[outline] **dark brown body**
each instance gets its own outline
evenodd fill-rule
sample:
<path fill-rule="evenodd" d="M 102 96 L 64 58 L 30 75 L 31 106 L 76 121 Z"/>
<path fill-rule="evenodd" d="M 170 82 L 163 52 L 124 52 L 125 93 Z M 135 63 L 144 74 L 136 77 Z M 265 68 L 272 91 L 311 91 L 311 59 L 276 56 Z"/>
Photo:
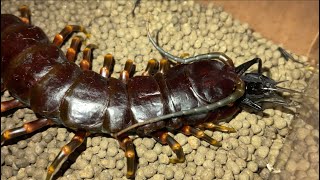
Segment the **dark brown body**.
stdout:
<path fill-rule="evenodd" d="M 36 113 L 47 118 L 51 118 L 57 123 L 72 129 L 83 129 L 92 132 L 114 133 L 134 124 L 151 118 L 178 111 L 190 109 L 215 102 L 230 95 L 234 90 L 236 80 L 238 76 L 233 67 L 227 66 L 219 61 L 202 61 L 184 65 L 179 65 L 170 69 L 164 74 L 158 73 L 153 76 L 137 76 L 130 79 L 127 84 L 115 78 L 105 78 L 92 71 L 82 71 L 76 64 L 68 61 L 62 51 L 57 47 L 49 42 L 48 38 L 40 28 L 22 23 L 19 18 L 12 15 L 1 15 L 1 85 L 10 91 L 11 95 L 30 107 Z M 168 120 L 142 126 L 138 128 L 136 133 L 144 135 L 162 128 L 175 129 L 184 125 L 197 125 L 215 118 L 220 119 L 222 114 L 229 116 L 237 109 L 234 105 L 213 112 Z"/>

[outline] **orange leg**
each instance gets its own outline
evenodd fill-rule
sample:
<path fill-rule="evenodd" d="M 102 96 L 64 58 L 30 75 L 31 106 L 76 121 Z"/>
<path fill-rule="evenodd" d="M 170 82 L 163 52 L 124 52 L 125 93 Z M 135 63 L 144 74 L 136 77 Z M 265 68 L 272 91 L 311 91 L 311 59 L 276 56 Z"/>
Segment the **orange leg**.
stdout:
<path fill-rule="evenodd" d="M 233 133 L 237 131 L 233 128 L 228 127 L 215 124 L 213 123 L 216 122 L 228 122 L 233 118 L 235 114 L 239 112 L 240 109 L 238 107 L 232 106 L 222 113 L 220 113 L 215 117 L 209 121 L 208 121 L 205 123 L 198 125 L 197 128 L 209 130 L 214 131 L 219 131 L 227 133 Z"/>
<path fill-rule="evenodd" d="M 92 53 L 93 49 L 96 49 L 97 47 L 97 46 L 93 44 L 90 44 L 84 49 L 83 54 L 83 58 L 81 62 L 80 63 L 80 68 L 83 70 L 90 70 L 92 65 Z"/>
<path fill-rule="evenodd" d="M 102 76 L 106 78 L 109 78 L 112 73 L 115 62 L 115 61 L 112 55 L 110 54 L 106 54 L 104 57 L 104 62 L 103 66 L 100 70 L 101 77 Z"/>
<path fill-rule="evenodd" d="M 84 39 L 80 36 L 75 36 L 72 40 L 70 47 L 70 48 L 67 49 L 67 51 L 66 56 L 69 61 L 74 62 L 75 62 L 77 54 L 78 54 L 81 44 L 83 40 Z"/>
<path fill-rule="evenodd" d="M 59 169 L 61 166 L 66 160 L 71 153 L 75 151 L 74 150 L 82 144 L 85 139 L 89 134 L 88 132 L 84 131 L 77 131 L 72 139 L 67 145 L 63 146 L 61 150 L 52 163 L 49 167 L 48 167 L 46 180 L 51 180 L 54 175 Z"/>
<path fill-rule="evenodd" d="M 28 123 L 26 123 L 21 127 L 5 130 L 1 135 L 1 145 L 6 141 L 10 139 L 27 134 L 29 134 L 41 128 L 46 126 L 53 125 L 53 121 L 48 119 L 39 119 Z"/>
<path fill-rule="evenodd" d="M 168 71 L 169 67 L 170 69 L 170 64 L 168 60 L 164 59 L 163 58 L 160 62 L 160 65 L 159 72 L 163 74 Z"/>
<path fill-rule="evenodd" d="M 123 71 L 120 72 L 120 76 L 119 79 L 123 81 L 124 83 L 128 83 L 126 82 L 128 81 L 130 77 L 132 77 L 135 71 L 135 65 L 134 65 L 132 60 L 128 59 L 126 62 L 125 66 Z"/>
<path fill-rule="evenodd" d="M 159 65 L 158 61 L 157 61 L 154 59 L 150 59 L 148 62 L 147 66 L 145 70 L 142 74 L 144 76 L 154 75 L 158 70 Z"/>
<path fill-rule="evenodd" d="M 197 129 L 187 125 L 186 125 L 182 127 L 181 131 L 186 135 L 192 135 L 200 139 L 204 140 L 210 144 L 216 146 L 220 147 L 221 145 L 222 147 L 222 144 L 216 140 L 211 138 L 211 137 L 204 133 L 204 131 Z"/>
<path fill-rule="evenodd" d="M 127 161 L 127 172 L 126 177 L 129 178 L 133 178 L 135 175 L 135 171 L 136 167 L 135 160 L 136 156 L 133 144 L 132 139 L 125 135 L 126 136 L 119 137 L 118 139 L 121 147 L 125 150 L 125 154 Z"/>
<path fill-rule="evenodd" d="M 155 131 L 157 132 L 153 132 L 152 135 L 154 139 L 163 144 L 168 144 L 174 153 L 176 154 L 177 158 L 173 159 L 170 159 L 170 162 L 173 163 L 183 163 L 185 160 L 185 156 L 182 148 L 180 144 L 172 137 L 167 133 L 169 132 L 163 131 Z"/>
<path fill-rule="evenodd" d="M 24 106 L 19 100 L 15 99 L 12 100 L 1 102 L 1 112 L 4 112 L 11 109 L 19 107 L 23 107 Z"/>
<path fill-rule="evenodd" d="M 53 44 L 54 44 L 59 47 L 61 47 L 61 46 L 66 39 L 71 33 L 76 32 L 81 32 L 85 33 L 88 38 L 89 36 L 89 35 L 85 29 L 84 27 L 77 25 L 68 25 L 58 34 L 56 34 L 55 39 L 54 37 Z"/>
<path fill-rule="evenodd" d="M 215 131 L 219 131 L 227 133 L 234 133 L 237 131 L 233 128 L 232 128 L 224 126 L 217 125 L 211 122 L 207 123 L 204 123 L 198 126 L 200 128 L 209 129 L 207 130 Z"/>
<path fill-rule="evenodd" d="M 20 19 L 26 24 L 31 24 L 31 12 L 29 8 L 27 7 L 29 6 L 23 5 L 21 6 L 20 6 L 18 10 L 19 10 L 21 15 L 20 14 Z"/>

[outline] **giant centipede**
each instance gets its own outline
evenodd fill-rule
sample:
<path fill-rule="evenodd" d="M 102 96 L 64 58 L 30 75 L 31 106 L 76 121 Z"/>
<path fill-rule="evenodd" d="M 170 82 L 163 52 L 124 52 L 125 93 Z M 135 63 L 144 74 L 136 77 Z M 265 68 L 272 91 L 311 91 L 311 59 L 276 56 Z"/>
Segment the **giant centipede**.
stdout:
<path fill-rule="evenodd" d="M 109 135 L 117 139 L 124 150 L 127 161 L 127 178 L 134 178 L 136 169 L 136 156 L 130 135 L 153 138 L 162 144 L 168 144 L 177 157 L 169 160 L 172 164 L 186 161 L 181 145 L 167 132 L 181 132 L 187 135 L 192 135 L 215 146 L 222 146 L 219 142 L 204 133 L 204 130 L 217 130 L 228 133 L 236 132 L 233 128 L 218 125 L 219 122 L 231 118 L 244 106 L 257 110 L 262 110 L 261 103 L 272 101 L 278 104 L 287 104 L 286 100 L 278 93 L 291 90 L 278 87 L 277 82 L 262 74 L 262 62 L 260 58 L 255 58 L 235 67 L 232 60 L 225 53 L 215 52 L 185 58 L 177 57 L 163 50 L 154 40 L 148 30 L 148 37 L 153 46 L 165 57 L 159 62 L 154 59 L 149 60 L 147 67 L 141 76 L 133 76 L 135 67 L 132 60 L 128 60 L 119 78 L 110 77 L 114 63 L 114 57 L 110 54 L 105 55 L 104 65 L 99 74 L 90 70 L 92 51 L 96 46 L 90 43 L 84 50 L 80 67 L 74 63 L 78 49 L 83 39 L 77 36 L 72 39 L 71 46 L 65 55 L 60 48 L 70 34 L 78 31 L 87 33 L 83 26 L 73 25 L 68 25 L 59 33 L 55 37 L 52 44 L 42 29 L 30 23 L 30 10 L 26 7 L 21 7 L 21 18 L 10 14 L 1 14 L 1 91 L 8 90 L 14 99 L 6 102 L 1 102 L 1 112 L 18 107 L 30 107 L 40 119 L 25 124 L 21 127 L 5 130 L 1 136 L 1 144 L 11 139 L 24 135 L 29 134 L 46 126 L 59 125 L 75 131 L 75 135 L 69 143 L 64 146 L 49 167 L 47 173 L 47 179 L 51 179 L 71 153 L 84 142 L 85 138 L 91 134 L 100 133 Z M 253 64 L 258 64 L 258 73 L 245 73 Z"/>

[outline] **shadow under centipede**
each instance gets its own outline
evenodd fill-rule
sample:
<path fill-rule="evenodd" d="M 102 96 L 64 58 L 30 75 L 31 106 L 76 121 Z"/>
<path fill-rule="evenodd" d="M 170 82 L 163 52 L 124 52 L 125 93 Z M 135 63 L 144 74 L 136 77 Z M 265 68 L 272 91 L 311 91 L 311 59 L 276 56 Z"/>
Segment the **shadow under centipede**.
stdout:
<path fill-rule="evenodd" d="M 271 77 L 271 73 L 269 68 L 263 67 L 262 66 L 262 70 L 261 68 L 262 72 L 266 72 L 267 77 Z M 256 70 L 256 72 L 257 72 L 257 71 Z"/>
<path fill-rule="evenodd" d="M 258 169 L 256 173 L 259 174 L 261 173 L 264 168 L 260 167 L 258 167 Z"/>
<path fill-rule="evenodd" d="M 134 168 L 136 172 L 138 167 L 139 162 L 139 158 L 138 158 L 136 150 L 136 146 L 134 144 L 134 153 L 136 154 L 135 159 L 136 164 L 135 162 L 134 164 Z M 132 179 L 134 179 L 133 177 Z"/>
<path fill-rule="evenodd" d="M 270 105 L 270 107 L 275 108 L 277 107 L 281 108 L 281 112 L 283 113 L 295 115 L 300 113 L 298 111 L 296 112 L 292 109 L 289 108 L 294 106 L 287 106 L 289 107 L 283 106 L 274 106 L 271 102 L 269 103 L 265 103 L 265 105 Z"/>
<path fill-rule="evenodd" d="M 298 114 L 300 113 L 298 112 L 296 112 L 291 109 L 286 107 L 282 107 L 282 113 L 291 114 L 295 115 Z"/>

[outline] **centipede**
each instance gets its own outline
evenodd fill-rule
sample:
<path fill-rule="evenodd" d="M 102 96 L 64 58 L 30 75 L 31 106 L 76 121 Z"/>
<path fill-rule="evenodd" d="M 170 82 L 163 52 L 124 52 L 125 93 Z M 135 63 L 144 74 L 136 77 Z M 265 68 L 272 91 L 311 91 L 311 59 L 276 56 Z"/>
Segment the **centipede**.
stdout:
<path fill-rule="evenodd" d="M 177 157 L 170 159 L 170 163 L 181 163 L 185 161 L 185 157 L 182 146 L 169 134 L 179 132 L 189 136 L 194 136 L 214 146 L 221 146 L 221 142 L 211 138 L 204 130 L 219 131 L 226 133 L 233 133 L 236 129 L 218 124 L 223 121 L 228 121 L 244 107 L 258 111 L 263 109 L 262 104 L 271 102 L 275 104 L 287 105 L 288 101 L 283 97 L 282 92 L 295 92 L 293 90 L 280 87 L 276 81 L 262 74 L 262 62 L 260 58 L 255 58 L 235 67 L 232 59 L 222 52 L 214 52 L 185 58 L 175 56 L 163 50 L 152 36 L 147 25 L 148 37 L 152 45 L 164 58 L 159 62 L 154 59 L 149 60 L 145 70 L 140 76 L 134 76 L 135 66 L 132 60 L 128 60 L 118 78 L 111 77 L 113 67 L 116 59 L 110 54 L 105 54 L 104 63 L 99 74 L 91 70 L 92 52 L 97 46 L 93 44 L 87 45 L 83 52 L 83 57 L 79 67 L 75 62 L 76 56 L 83 41 L 82 37 L 74 36 L 70 47 L 65 54 L 61 49 L 62 45 L 73 32 L 81 32 L 88 34 L 84 27 L 77 25 L 68 25 L 50 41 L 42 29 L 31 24 L 29 7 L 24 6 L 20 8 L 21 16 L 17 17 L 11 14 L 1 14 L 1 92 L 8 90 L 14 99 L 1 103 L 1 113 L 14 108 L 29 107 L 36 113 L 39 119 L 26 123 L 21 127 L 4 130 L 1 135 L 1 145 L 11 140 L 50 126 L 62 126 L 75 132 L 74 136 L 69 143 L 63 146 L 61 150 L 47 170 L 46 180 L 52 179 L 66 159 L 92 134 L 104 134 L 118 140 L 120 147 L 124 150 L 127 161 L 127 178 L 134 178 L 137 167 L 132 135 L 151 138 L 164 145 L 169 145 Z M 245 73 L 252 65 L 258 65 L 258 72 Z"/>

